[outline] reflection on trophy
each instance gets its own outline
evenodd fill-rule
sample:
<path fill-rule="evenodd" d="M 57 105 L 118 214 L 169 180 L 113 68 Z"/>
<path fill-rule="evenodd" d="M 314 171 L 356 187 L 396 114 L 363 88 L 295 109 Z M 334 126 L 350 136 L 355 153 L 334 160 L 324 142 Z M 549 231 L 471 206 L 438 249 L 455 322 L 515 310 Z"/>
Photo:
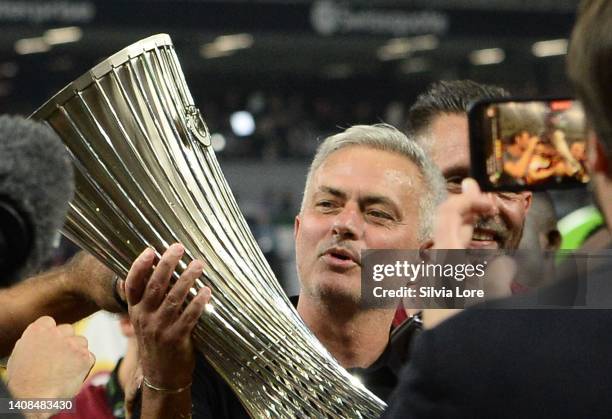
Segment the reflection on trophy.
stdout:
<path fill-rule="evenodd" d="M 33 114 L 33 118 L 44 120 L 58 133 L 70 151 L 75 167 L 76 188 L 64 232 L 73 241 L 96 256 L 119 275 L 125 276 L 135 258 L 148 245 L 160 256 L 172 242 L 182 242 L 187 250 L 173 278 L 174 282 L 192 259 L 203 259 L 207 267 L 195 287 L 210 286 L 213 297 L 194 332 L 196 346 L 220 375 L 227 381 L 252 417 L 379 417 L 385 404 L 357 382 L 338 364 L 304 324 L 282 290 L 252 236 L 221 171 L 211 146 L 207 128 L 194 104 L 170 39 L 167 35 L 155 35 L 132 45 L 109 58 L 67 86 Z"/>

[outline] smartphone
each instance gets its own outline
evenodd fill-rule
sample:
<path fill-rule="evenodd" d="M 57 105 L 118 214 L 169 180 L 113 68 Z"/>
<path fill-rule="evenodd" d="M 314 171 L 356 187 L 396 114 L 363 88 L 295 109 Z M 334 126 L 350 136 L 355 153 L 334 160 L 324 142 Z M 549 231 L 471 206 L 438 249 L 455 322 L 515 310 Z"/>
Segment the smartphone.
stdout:
<path fill-rule="evenodd" d="M 590 179 L 585 169 L 586 155 L 586 122 L 583 109 L 579 101 L 569 98 L 545 98 L 535 99 L 503 98 L 499 99 L 479 101 L 473 104 L 468 111 L 472 177 L 476 179 L 483 190 L 492 191 L 510 191 L 556 189 L 585 185 Z"/>

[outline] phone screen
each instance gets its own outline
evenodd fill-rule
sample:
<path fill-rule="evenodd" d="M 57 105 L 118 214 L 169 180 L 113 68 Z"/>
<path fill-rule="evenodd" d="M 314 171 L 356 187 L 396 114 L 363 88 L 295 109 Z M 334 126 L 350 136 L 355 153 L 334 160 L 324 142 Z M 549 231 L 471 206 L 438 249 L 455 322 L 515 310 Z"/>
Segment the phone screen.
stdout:
<path fill-rule="evenodd" d="M 470 130 L 481 131 L 470 134 L 477 139 L 478 146 L 483 148 L 481 153 L 476 153 L 483 161 L 486 170 L 480 174 L 486 176 L 486 182 L 495 189 L 533 189 L 554 188 L 563 185 L 585 184 L 589 179 L 585 169 L 586 151 L 586 133 L 584 112 L 579 102 L 571 99 L 555 99 L 551 100 L 521 101 L 513 100 L 490 103 L 481 103 L 473 109 L 477 115 L 470 115 L 479 119 L 478 124 L 470 123 Z"/>

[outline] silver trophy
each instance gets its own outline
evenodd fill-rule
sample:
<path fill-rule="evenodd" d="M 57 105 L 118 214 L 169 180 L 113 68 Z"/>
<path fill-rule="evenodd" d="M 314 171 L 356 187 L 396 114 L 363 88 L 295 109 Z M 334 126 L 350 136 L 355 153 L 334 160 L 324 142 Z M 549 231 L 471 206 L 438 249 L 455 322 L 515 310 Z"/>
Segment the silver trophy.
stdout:
<path fill-rule="evenodd" d="M 205 260 L 206 269 L 194 288 L 209 286 L 212 290 L 212 300 L 193 333 L 197 348 L 228 383 L 252 417 L 329 417 L 374 418 L 382 414 L 385 404 L 366 389 L 339 365 L 305 325 L 283 292 L 250 231 L 223 176 L 211 146 L 209 132 L 191 96 L 169 36 L 161 34 L 140 41 L 113 55 L 67 86 L 36 111 L 31 118 L 43 120 L 59 134 L 69 150 L 75 166 L 76 190 L 63 233 L 83 248 L 95 255 L 118 275 L 125 276 L 134 260 L 146 246 L 153 247 L 159 256 L 174 242 L 184 243 L 185 254 L 173 277 L 173 283 L 192 259 Z M 189 299 L 198 291 L 192 288 Z"/>

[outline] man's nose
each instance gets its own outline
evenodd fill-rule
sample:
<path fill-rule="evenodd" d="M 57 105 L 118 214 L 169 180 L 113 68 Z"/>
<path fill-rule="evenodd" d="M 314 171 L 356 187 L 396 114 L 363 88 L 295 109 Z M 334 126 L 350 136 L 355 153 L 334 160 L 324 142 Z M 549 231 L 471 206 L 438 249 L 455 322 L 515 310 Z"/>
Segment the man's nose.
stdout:
<path fill-rule="evenodd" d="M 485 193 L 485 195 L 486 197 L 495 209 L 497 212 L 499 209 L 499 208 L 501 201 L 500 196 L 499 198 L 498 194 L 489 192 L 490 193 Z"/>
<path fill-rule="evenodd" d="M 503 199 L 501 198 L 499 194 L 492 192 L 487 192 L 489 193 L 485 193 L 486 198 L 488 199 L 491 204 L 493 208 L 493 210 L 496 216 L 498 215 L 502 212 L 501 209 L 505 204 Z"/>
<path fill-rule="evenodd" d="M 348 205 L 340 212 L 335 216 L 331 234 L 340 236 L 340 238 L 354 240 L 360 237 L 363 231 L 363 223 L 364 221 L 360 211 L 356 206 Z"/>

